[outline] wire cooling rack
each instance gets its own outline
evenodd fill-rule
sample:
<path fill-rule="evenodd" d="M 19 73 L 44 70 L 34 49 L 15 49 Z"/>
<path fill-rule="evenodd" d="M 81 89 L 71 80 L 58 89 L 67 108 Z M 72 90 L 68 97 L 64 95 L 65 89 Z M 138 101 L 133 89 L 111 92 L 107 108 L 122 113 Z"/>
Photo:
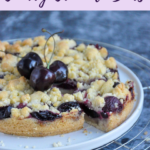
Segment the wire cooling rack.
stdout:
<path fill-rule="evenodd" d="M 140 80 L 142 84 L 144 92 L 144 103 L 143 110 L 140 117 L 139 118 L 135 124 L 126 132 L 115 140 L 114 140 L 107 144 L 100 147 L 98 147 L 92 150 L 150 150 L 150 61 L 143 57 L 131 51 L 115 46 L 101 42 L 95 41 L 86 40 L 78 39 L 74 39 L 77 43 L 94 44 L 98 44 L 101 46 L 106 47 L 109 53 L 109 56 L 115 57 L 116 61 L 117 60 L 132 70 L 137 76 Z M 17 40 L 11 40 L 8 42 L 13 42 Z M 19 40 L 23 40 L 24 38 L 20 39 L 16 39 Z"/>

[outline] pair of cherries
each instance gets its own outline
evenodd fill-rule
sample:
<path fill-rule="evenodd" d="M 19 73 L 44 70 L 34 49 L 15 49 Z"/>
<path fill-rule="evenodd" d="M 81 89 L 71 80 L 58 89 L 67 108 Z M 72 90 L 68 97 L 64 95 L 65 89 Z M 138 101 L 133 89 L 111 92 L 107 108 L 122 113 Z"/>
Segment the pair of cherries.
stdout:
<path fill-rule="evenodd" d="M 17 67 L 17 68 L 21 75 L 25 77 L 30 80 L 30 84 L 34 89 L 35 90 L 44 91 L 50 88 L 50 86 L 54 83 L 60 83 L 65 81 L 66 80 L 67 80 L 68 75 L 68 71 L 67 67 L 63 62 L 59 61 L 55 61 L 50 65 L 49 69 L 43 67 L 43 63 L 41 59 L 38 54 L 34 53 L 35 52 L 30 52 L 18 62 Z"/>
<path fill-rule="evenodd" d="M 66 65 L 63 62 L 59 61 L 54 61 L 50 66 L 50 62 L 48 63 L 47 68 L 44 67 L 41 59 L 38 54 L 34 53 L 35 52 L 30 52 L 18 62 L 17 67 L 18 70 L 20 74 L 30 80 L 30 86 L 33 87 L 34 90 L 39 91 L 44 91 L 49 89 L 53 83 L 61 83 L 67 80 L 68 76 L 68 69 Z M 44 31 L 42 30 L 44 32 L 48 32 L 44 29 Z M 49 37 L 49 38 L 54 35 L 54 34 Z"/>

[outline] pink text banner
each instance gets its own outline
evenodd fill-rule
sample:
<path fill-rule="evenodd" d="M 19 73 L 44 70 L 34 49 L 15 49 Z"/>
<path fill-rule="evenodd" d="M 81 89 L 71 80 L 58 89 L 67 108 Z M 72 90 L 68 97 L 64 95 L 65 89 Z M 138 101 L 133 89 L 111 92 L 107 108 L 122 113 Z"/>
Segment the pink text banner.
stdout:
<path fill-rule="evenodd" d="M 150 0 L 0 0 L 0 10 L 150 10 Z"/>

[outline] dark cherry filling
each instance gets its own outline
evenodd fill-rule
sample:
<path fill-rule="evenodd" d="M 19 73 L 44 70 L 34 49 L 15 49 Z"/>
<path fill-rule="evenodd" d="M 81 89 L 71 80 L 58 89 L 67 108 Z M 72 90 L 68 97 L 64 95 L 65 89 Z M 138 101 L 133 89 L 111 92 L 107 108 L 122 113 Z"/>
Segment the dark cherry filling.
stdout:
<path fill-rule="evenodd" d="M 110 72 L 115 73 L 117 72 L 118 74 L 118 80 L 120 80 L 119 75 L 119 73 L 117 69 L 110 69 L 109 67 Z"/>
<path fill-rule="evenodd" d="M 17 56 L 21 53 L 13 53 L 13 55 Z"/>
<path fill-rule="evenodd" d="M 135 98 L 134 89 L 134 83 L 131 81 L 128 82 L 129 88 L 129 90 L 131 94 L 131 99 L 133 100 Z M 127 98 L 128 98 L 128 97 L 127 96 Z"/>
<path fill-rule="evenodd" d="M 65 89 L 70 90 L 77 90 L 77 81 L 76 80 L 72 80 L 68 78 L 65 82 L 59 84 L 55 84 L 56 87 Z"/>
<path fill-rule="evenodd" d="M 80 106 L 82 110 L 86 113 L 86 115 L 90 116 L 92 118 L 98 118 L 102 119 L 100 118 L 105 118 L 105 119 L 109 117 L 109 112 L 119 112 L 123 109 L 123 105 L 121 103 L 119 99 L 113 96 L 107 96 L 109 97 L 105 97 L 105 103 L 106 101 L 104 108 L 103 106 L 102 112 L 99 113 L 91 109 L 87 106 L 88 101 L 87 101 L 84 103 L 80 103 Z M 117 107 L 115 106 L 116 104 L 117 106 Z"/>
<path fill-rule="evenodd" d="M 39 45 L 40 44 L 36 44 L 32 46 L 32 50 L 34 47 L 38 47 Z"/>
<path fill-rule="evenodd" d="M 0 79 L 3 79 L 5 75 L 3 74 L 4 75 L 0 75 Z"/>
<path fill-rule="evenodd" d="M 109 116 L 107 112 L 101 112 L 101 116 L 104 118 L 108 118 Z"/>
<path fill-rule="evenodd" d="M 62 104 L 58 107 L 58 110 L 61 112 L 69 112 L 73 109 L 71 108 L 76 108 L 80 106 L 77 102 L 67 102 Z"/>
<path fill-rule="evenodd" d="M 123 109 L 123 105 L 121 103 L 119 99 L 113 96 L 107 96 L 109 97 L 105 97 L 105 103 L 106 101 L 105 105 L 102 110 L 105 112 L 119 112 Z"/>
<path fill-rule="evenodd" d="M 77 90 L 72 93 L 83 92 L 87 90 L 88 89 L 79 89 L 81 90 Z"/>
<path fill-rule="evenodd" d="M 103 47 L 98 45 L 100 44 L 97 44 L 93 45 L 95 44 L 89 44 L 89 45 L 93 46 L 92 45 L 99 50 Z"/>
<path fill-rule="evenodd" d="M 99 50 L 103 49 L 101 48 L 103 47 L 98 44 L 93 45 L 96 47 L 94 48 L 97 48 Z M 104 59 L 106 60 L 108 58 L 108 54 Z M 92 45 L 94 44 L 89 44 Z"/>
<path fill-rule="evenodd" d="M 120 84 L 119 82 L 115 82 L 113 86 L 114 89 L 116 86 Z"/>
<path fill-rule="evenodd" d="M 26 104 L 21 103 L 16 107 L 19 109 L 21 109 L 27 106 Z"/>
<path fill-rule="evenodd" d="M 118 70 L 116 69 L 110 69 L 109 67 L 110 72 L 116 73 L 117 72 L 118 74 Z"/>
<path fill-rule="evenodd" d="M 132 86 L 129 90 L 131 92 L 132 100 L 135 98 L 134 89 Z"/>
<path fill-rule="evenodd" d="M 10 118 L 11 114 L 11 112 L 12 106 L 4 106 L 6 107 L 1 107 L 0 110 L 0 119 Z"/>
<path fill-rule="evenodd" d="M 81 103 L 80 102 L 80 106 L 83 111 L 89 116 L 93 118 L 99 118 L 100 116 L 97 112 L 88 108 L 85 104 Z"/>
<path fill-rule="evenodd" d="M 41 111 L 39 112 L 34 112 L 30 114 L 32 117 L 37 119 L 41 121 L 55 121 L 53 120 L 63 117 L 59 115 L 51 112 L 49 111 Z"/>
<path fill-rule="evenodd" d="M 21 53 L 12 53 L 5 51 L 6 54 L 10 54 L 16 56 L 17 56 Z"/>
<path fill-rule="evenodd" d="M 95 46 L 94 44 L 95 48 L 97 48 L 99 50 L 103 47 L 98 45 L 100 44 L 96 44 Z"/>

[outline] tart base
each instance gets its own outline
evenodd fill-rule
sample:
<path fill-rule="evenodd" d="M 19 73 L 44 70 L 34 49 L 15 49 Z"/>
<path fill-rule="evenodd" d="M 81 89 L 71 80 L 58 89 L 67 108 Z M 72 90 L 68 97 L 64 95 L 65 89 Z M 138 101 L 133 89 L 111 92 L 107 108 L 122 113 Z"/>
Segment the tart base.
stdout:
<path fill-rule="evenodd" d="M 134 105 L 134 101 L 136 100 L 130 100 L 132 101 L 127 101 L 125 105 L 124 106 L 123 110 L 119 113 L 112 113 L 109 117 L 108 119 L 102 118 L 104 119 L 100 119 L 98 118 L 94 119 L 90 117 L 85 114 L 85 121 L 89 124 L 104 132 L 108 132 L 112 130 L 122 124 L 126 119 L 130 113 Z"/>
<path fill-rule="evenodd" d="M 84 115 L 83 111 L 79 116 L 79 112 L 78 111 L 74 111 L 74 112 L 67 113 L 62 116 L 62 118 L 56 120 L 51 122 L 49 121 L 47 121 L 43 122 L 33 118 L 28 118 L 21 120 L 20 120 L 13 118 L 5 119 L 0 121 L 0 132 L 2 132 L 8 134 L 16 135 L 21 136 L 36 137 L 40 137 L 58 135 L 63 134 L 75 131 L 80 129 L 83 128 L 84 120 Z"/>

